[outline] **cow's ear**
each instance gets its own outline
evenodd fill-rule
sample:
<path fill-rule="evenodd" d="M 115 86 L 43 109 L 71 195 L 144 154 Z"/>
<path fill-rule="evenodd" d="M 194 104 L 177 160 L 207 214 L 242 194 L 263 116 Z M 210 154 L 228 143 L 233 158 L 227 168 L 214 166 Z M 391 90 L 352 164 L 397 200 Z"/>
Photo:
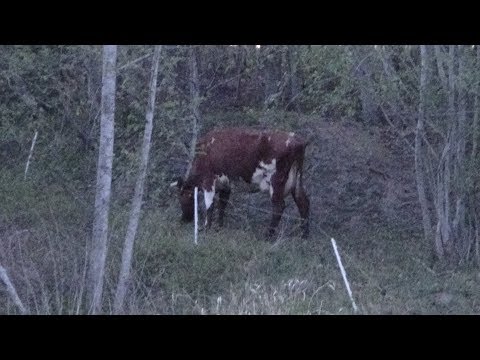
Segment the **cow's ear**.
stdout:
<path fill-rule="evenodd" d="M 170 184 L 170 187 L 177 187 L 179 190 L 182 186 L 183 184 L 183 179 L 180 177 L 178 177 L 175 181 Z"/>

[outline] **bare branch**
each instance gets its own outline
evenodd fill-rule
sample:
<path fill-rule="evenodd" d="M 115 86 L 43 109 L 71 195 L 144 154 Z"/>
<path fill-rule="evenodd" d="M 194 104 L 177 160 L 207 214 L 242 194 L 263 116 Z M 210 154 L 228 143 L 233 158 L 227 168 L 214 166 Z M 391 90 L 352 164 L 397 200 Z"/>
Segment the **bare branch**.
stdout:
<path fill-rule="evenodd" d="M 155 53 L 152 51 L 143 56 L 140 57 L 121 66 L 117 68 L 117 72 L 118 72 L 134 65 L 150 57 Z"/>
<path fill-rule="evenodd" d="M 149 95 L 146 113 L 146 122 L 141 153 L 140 168 L 135 187 L 125 241 L 122 254 L 122 262 L 114 303 L 114 312 L 118 313 L 122 310 L 127 288 L 127 283 L 130 278 L 131 261 L 133 254 L 133 248 L 139 221 L 145 182 L 147 171 L 151 141 L 156 94 L 159 61 L 161 52 L 161 46 L 155 46 L 150 82 Z"/>
<path fill-rule="evenodd" d="M 33 138 L 32 143 L 29 154 L 26 164 L 24 175 L 24 180 L 26 180 L 27 174 L 29 167 L 30 161 L 33 154 L 33 152 L 37 137 L 38 133 L 36 130 Z"/>

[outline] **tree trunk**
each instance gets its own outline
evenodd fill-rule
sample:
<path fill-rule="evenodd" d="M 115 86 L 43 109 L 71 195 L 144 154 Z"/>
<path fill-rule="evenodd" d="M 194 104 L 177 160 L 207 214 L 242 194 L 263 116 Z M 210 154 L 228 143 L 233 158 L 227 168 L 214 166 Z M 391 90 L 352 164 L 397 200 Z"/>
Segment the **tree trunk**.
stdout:
<path fill-rule="evenodd" d="M 264 64 L 265 86 L 264 104 L 265 110 L 277 104 L 280 98 L 281 94 L 279 87 L 280 76 L 279 75 L 279 70 L 281 66 L 281 58 L 278 49 L 274 46 L 265 46 L 264 57 Z"/>
<path fill-rule="evenodd" d="M 421 48 L 421 63 L 420 86 L 420 97 L 418 113 L 418 117 L 415 138 L 415 168 L 417 188 L 419 200 L 422 212 L 422 219 L 425 239 L 430 242 L 432 238 L 432 225 L 425 191 L 424 168 L 423 162 L 425 161 L 424 153 L 422 145 L 422 140 L 424 129 L 425 107 L 426 95 L 428 58 L 426 46 L 422 45 Z M 442 254 L 437 251 L 437 255 L 441 257 Z"/>
<path fill-rule="evenodd" d="M 450 258 L 451 257 L 453 248 L 451 238 L 451 208 L 450 204 L 451 182 L 451 177 L 455 178 L 456 174 L 456 165 L 452 158 L 455 149 L 456 127 L 455 91 L 456 87 L 455 60 L 455 45 L 449 45 L 448 70 L 448 113 L 449 125 L 446 148 L 447 149 L 446 156 L 444 183 L 444 218 L 439 218 L 439 222 L 443 222 L 442 226 L 443 232 L 442 244 L 446 255 Z"/>
<path fill-rule="evenodd" d="M 254 82 L 256 91 L 255 92 L 255 104 L 261 104 L 264 99 L 264 93 L 262 90 L 264 85 L 263 83 L 264 73 L 262 65 L 262 57 L 264 50 L 264 46 L 256 47 L 255 45 L 254 50 L 254 65 L 255 63 L 254 70 Z"/>
<path fill-rule="evenodd" d="M 15 288 L 12 283 L 9 277 L 5 268 L 1 265 L 0 266 L 0 280 L 5 284 L 7 292 L 10 296 L 12 299 L 14 303 L 18 308 L 21 314 L 27 314 L 28 312 L 27 310 L 20 299 Z"/>
<path fill-rule="evenodd" d="M 354 72 L 360 92 L 361 110 L 361 116 L 363 124 L 373 124 L 377 123 L 377 118 L 376 111 L 377 107 L 372 88 L 372 57 L 373 47 L 369 46 L 352 46 L 352 48 L 355 60 L 355 72 Z M 387 74 L 391 74 L 389 70 Z"/>
<path fill-rule="evenodd" d="M 300 89 L 299 84 L 297 70 L 298 57 L 297 48 L 295 45 L 288 45 L 288 58 L 290 77 L 290 91 L 289 106 L 293 107 L 294 110 L 298 112 L 299 108 L 297 99 L 300 93 Z"/>
<path fill-rule="evenodd" d="M 456 134 L 457 138 L 455 142 L 456 146 L 455 153 L 457 173 L 455 178 L 456 200 L 455 216 L 452 225 L 455 236 L 457 254 L 463 259 L 466 257 L 469 239 L 468 240 L 465 217 L 465 198 L 466 172 L 465 161 L 466 139 L 465 133 L 466 121 L 466 97 L 465 82 L 463 78 L 465 71 L 465 56 L 463 46 L 458 45 L 458 79 L 457 83 L 458 95 L 457 128 Z"/>
<path fill-rule="evenodd" d="M 449 86 L 448 85 L 447 77 L 445 73 L 443 62 L 442 53 L 440 45 L 434 45 L 435 54 L 435 58 L 437 66 L 437 70 L 441 81 L 444 86 L 445 87 Z"/>
<path fill-rule="evenodd" d="M 191 105 L 192 109 L 192 136 L 190 148 L 189 160 L 188 165 L 185 176 L 186 177 L 190 172 L 192 164 L 195 154 L 195 150 L 198 136 L 200 129 L 201 120 L 200 107 L 200 89 L 198 73 L 197 58 L 196 50 L 194 46 L 191 46 L 190 49 L 189 61 L 190 65 L 190 77 L 191 75 L 190 84 Z"/>
<path fill-rule="evenodd" d="M 479 127 L 480 103 L 480 82 L 477 81 L 477 83 L 474 89 L 475 93 L 474 100 L 474 111 L 472 129 L 472 146 L 470 162 L 470 168 L 469 175 L 471 179 L 471 192 L 474 196 L 469 196 L 470 204 L 470 210 L 472 213 L 472 220 L 474 231 L 475 253 L 477 263 L 480 267 L 480 239 L 479 232 L 480 223 L 479 219 L 480 213 L 480 191 L 478 169 L 479 162 L 477 158 L 478 154 L 478 142 L 480 134 Z M 476 45 L 476 70 L 480 72 L 480 46 Z"/>
<path fill-rule="evenodd" d="M 474 191 L 474 186 L 469 187 L 469 175 L 467 165 L 466 150 L 467 128 L 467 93 L 465 77 L 467 67 L 465 47 L 451 45 L 449 48 L 446 79 L 441 81 L 445 83 L 448 98 L 447 125 L 447 134 L 443 152 L 439 165 L 438 179 L 437 230 L 437 243 L 441 244 L 442 250 L 445 256 L 450 262 L 467 260 L 474 244 L 475 228 L 471 226 L 475 221 L 474 202 L 471 206 L 471 191 Z M 436 48 L 437 65 L 442 69 L 439 47 Z M 467 206 L 473 214 L 466 214 Z M 474 129 L 477 121 L 474 114 Z M 472 142 L 473 149 L 477 145 Z M 469 164 L 472 169 L 471 160 Z"/>
<path fill-rule="evenodd" d="M 114 312 L 118 313 L 122 311 L 128 282 L 130 278 L 131 261 L 136 233 L 138 226 L 141 210 L 142 201 L 147 170 L 153 125 L 153 120 L 155 105 L 158 69 L 161 49 L 161 46 L 156 45 L 152 61 L 152 67 L 149 88 L 149 95 L 146 113 L 146 121 L 142 146 L 140 162 L 139 172 L 135 187 L 126 235 L 122 255 L 122 260 L 120 273 L 114 301 Z"/>
<path fill-rule="evenodd" d="M 241 81 L 243 72 L 245 69 L 245 59 L 246 53 L 245 55 L 246 49 L 241 45 L 240 44 L 237 48 L 236 60 L 237 74 L 237 79 L 236 90 L 235 101 L 237 105 L 238 107 L 239 105 L 240 95 Z"/>
<path fill-rule="evenodd" d="M 480 83 L 478 80 L 475 88 L 474 105 L 474 114 L 472 130 L 472 153 L 471 151 L 472 166 L 476 159 L 478 148 L 479 130 L 480 94 Z M 480 47 L 478 44 L 476 47 L 476 65 L 477 71 L 480 71 Z"/>
<path fill-rule="evenodd" d="M 91 245 L 88 282 L 89 290 L 89 313 L 94 314 L 98 313 L 101 309 L 105 263 L 107 251 L 108 225 L 108 220 L 110 201 L 114 136 L 114 118 L 115 106 L 117 45 L 105 45 L 103 51 L 102 99 L 101 100 L 101 125 L 100 142 L 97 169 L 97 177 L 92 241 Z"/>

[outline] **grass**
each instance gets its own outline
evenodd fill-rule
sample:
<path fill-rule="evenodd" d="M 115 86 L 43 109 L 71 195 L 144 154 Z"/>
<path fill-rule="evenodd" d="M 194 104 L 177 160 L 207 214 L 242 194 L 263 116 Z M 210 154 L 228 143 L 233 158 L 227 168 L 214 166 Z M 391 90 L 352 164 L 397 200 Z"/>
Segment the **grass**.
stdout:
<path fill-rule="evenodd" d="M 127 313 L 146 314 L 353 314 L 352 308 L 328 237 L 314 231 L 309 241 L 281 233 L 276 244 L 264 242 L 260 236 L 265 217 L 237 216 L 241 209 L 230 209 L 226 227 L 200 233 L 200 244 L 193 245 L 192 226 L 179 223 L 177 206 L 163 209 L 148 209 L 142 217 L 136 244 L 131 287 L 127 300 Z M 0 261 L 7 270 L 21 298 L 31 313 L 48 314 L 84 314 L 85 262 L 86 258 L 85 247 L 89 240 L 88 211 L 75 204 L 65 194 L 58 192 L 46 199 L 27 183 L 16 185 L 15 202 L 4 189 L 14 180 L 2 178 L 2 241 L 0 245 Z M 429 246 L 418 236 L 399 233 L 383 226 L 359 233 L 334 233 L 360 314 L 475 314 L 480 312 L 479 297 L 480 293 L 479 272 L 474 268 L 444 269 L 430 260 Z M 111 313 L 111 301 L 116 282 L 127 214 L 114 206 L 111 218 L 112 231 L 107 262 L 104 313 Z M 17 312 L 4 290 L 0 287 L 0 313 L 9 314 Z"/>
<path fill-rule="evenodd" d="M 348 227 L 341 219 L 329 228 L 328 217 L 337 217 L 346 206 L 340 200 L 329 214 L 323 201 L 312 190 L 312 231 L 310 239 L 303 240 L 288 231 L 299 224 L 294 217 L 298 216 L 291 199 L 287 200 L 287 210 L 280 226 L 277 242 L 273 244 L 264 241 L 262 236 L 269 219 L 268 197 L 234 191 L 231 196 L 233 205 L 228 208 L 225 228 L 200 233 L 199 245 L 193 245 L 193 226 L 180 223 L 177 203 L 167 207 L 145 203 L 136 239 L 130 290 L 127 295 L 126 314 L 353 314 L 352 308 L 329 239 L 320 229 L 324 230 L 336 239 L 353 293 L 361 314 L 480 314 L 480 273 L 478 268 L 465 266 L 453 269 L 444 268 L 431 260 L 431 245 L 423 242 L 420 231 L 402 230 L 391 222 Z M 69 183 L 40 185 L 33 169 L 27 181 L 23 181 L 23 171 L 0 171 L 0 262 L 6 269 L 20 297 L 31 314 L 85 314 L 85 273 L 93 207 L 93 195 L 91 191 L 84 193 Z M 116 202 L 113 195 L 104 294 L 104 313 L 111 314 L 129 208 L 129 204 Z M 247 121 L 257 125 L 275 120 L 279 127 L 295 131 L 303 126 L 294 114 L 273 114 L 266 112 L 261 119 L 255 114 L 231 114 L 229 119 L 209 117 L 210 124 L 227 122 L 233 125 Z M 0 314 L 14 314 L 18 312 L 0 282 Z M 371 148 L 366 137 L 355 142 L 361 148 L 352 150 L 341 147 L 346 158 L 351 151 L 360 154 Z M 327 144 L 334 163 L 340 156 Z M 335 181 L 324 174 L 322 185 Z M 326 133 L 325 138 L 336 138 L 334 134 Z M 321 166 L 314 173 L 320 176 Z"/>
<path fill-rule="evenodd" d="M 129 306 L 133 312 L 157 314 L 353 314 L 352 308 L 328 238 L 314 233 L 311 239 L 305 241 L 296 237 L 282 237 L 275 246 L 259 239 L 255 231 L 226 228 L 201 234 L 199 246 L 193 244 L 191 226 L 179 225 L 175 207 L 163 211 L 153 212 L 145 216 L 136 249 L 134 284 Z M 470 269 L 443 270 L 429 263 L 429 247 L 417 237 L 406 237 L 380 227 L 361 234 L 335 235 L 352 288 L 354 296 L 362 314 L 470 314 L 479 312 L 478 296 L 480 289 L 478 282 L 478 270 Z M 231 216 L 230 223 L 235 219 Z"/>

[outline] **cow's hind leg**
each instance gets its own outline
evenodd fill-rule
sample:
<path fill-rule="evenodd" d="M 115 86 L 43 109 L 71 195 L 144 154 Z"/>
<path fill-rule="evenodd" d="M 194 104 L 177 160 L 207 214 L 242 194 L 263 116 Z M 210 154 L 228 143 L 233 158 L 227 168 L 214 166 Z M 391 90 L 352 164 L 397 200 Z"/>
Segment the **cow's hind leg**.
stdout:
<path fill-rule="evenodd" d="M 267 233 L 267 238 L 271 240 L 280 221 L 284 210 L 285 208 L 285 202 L 283 198 L 284 197 L 278 198 L 274 200 L 272 198 L 272 217 Z"/>
<path fill-rule="evenodd" d="M 272 216 L 270 224 L 267 233 L 267 238 L 271 240 L 280 221 L 285 208 L 284 193 L 285 181 L 281 181 L 281 179 L 277 172 L 272 177 L 271 186 L 270 190 L 272 203 Z"/>
<path fill-rule="evenodd" d="M 301 220 L 302 238 L 306 239 L 309 235 L 309 217 L 310 203 L 305 191 L 302 185 L 301 179 L 300 178 L 295 187 L 291 192 L 295 202 L 300 212 Z"/>

